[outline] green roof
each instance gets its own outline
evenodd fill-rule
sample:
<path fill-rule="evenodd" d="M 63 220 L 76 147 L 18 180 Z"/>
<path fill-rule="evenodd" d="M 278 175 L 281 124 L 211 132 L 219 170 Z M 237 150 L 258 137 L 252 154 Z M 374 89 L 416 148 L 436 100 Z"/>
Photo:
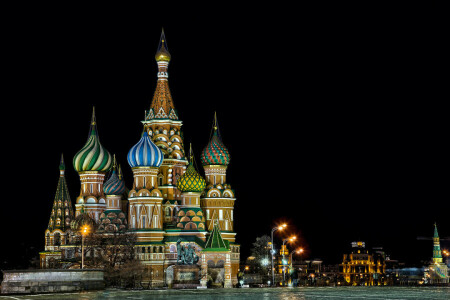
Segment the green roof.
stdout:
<path fill-rule="evenodd" d="M 218 223 L 215 223 L 212 231 L 206 243 L 203 251 L 210 251 L 214 252 L 229 251 L 229 242 L 224 240 L 221 235 L 220 230 L 218 226 Z"/>

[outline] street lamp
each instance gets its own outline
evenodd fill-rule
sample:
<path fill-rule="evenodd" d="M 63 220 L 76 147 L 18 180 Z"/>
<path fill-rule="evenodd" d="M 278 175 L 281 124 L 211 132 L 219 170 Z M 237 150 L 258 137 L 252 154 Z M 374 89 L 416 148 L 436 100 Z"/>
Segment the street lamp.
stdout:
<path fill-rule="evenodd" d="M 283 285 L 285 285 L 285 264 L 286 266 L 285 261 L 285 252 L 283 249 L 283 257 L 282 261 L 283 265 Z M 284 250 L 284 246 L 287 241 L 293 242 L 296 238 L 296 236 L 292 236 L 292 237 L 284 239 L 283 242 L 283 248 Z"/>
<path fill-rule="evenodd" d="M 292 263 L 292 255 L 295 253 L 300 254 L 304 251 L 303 250 L 302 248 L 298 248 L 300 249 L 291 252 L 290 257 L 291 265 Z"/>
<path fill-rule="evenodd" d="M 285 224 L 283 224 L 279 226 L 273 228 L 271 232 L 271 251 L 272 269 L 272 287 L 275 283 L 274 272 L 274 264 L 273 257 L 275 253 L 274 251 L 273 234 L 273 233 L 278 230 L 283 230 L 287 225 Z"/>
<path fill-rule="evenodd" d="M 84 269 L 84 240 L 85 236 L 89 233 L 89 226 L 85 225 L 81 228 L 82 242 L 82 260 L 81 269 Z"/>

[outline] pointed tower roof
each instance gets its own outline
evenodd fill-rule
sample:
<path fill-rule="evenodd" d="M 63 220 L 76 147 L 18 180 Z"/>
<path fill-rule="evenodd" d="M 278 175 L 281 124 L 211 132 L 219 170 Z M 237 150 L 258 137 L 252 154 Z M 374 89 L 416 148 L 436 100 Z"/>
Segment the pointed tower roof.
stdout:
<path fill-rule="evenodd" d="M 201 159 L 202 165 L 228 165 L 230 160 L 230 155 L 228 150 L 223 143 L 220 137 L 218 126 L 217 116 L 215 112 L 214 119 L 213 134 L 208 144 L 203 150 L 201 154 Z"/>
<path fill-rule="evenodd" d="M 437 227 L 437 225 L 435 222 L 434 227 L 434 238 L 439 238 Z"/>
<path fill-rule="evenodd" d="M 226 241 L 222 238 L 217 220 L 215 220 L 213 229 L 209 236 L 204 249 L 203 251 L 220 252 L 225 251 L 229 251 L 229 246 L 228 241 Z"/>
<path fill-rule="evenodd" d="M 100 144 L 99 137 L 97 131 L 97 126 L 95 114 L 95 106 L 93 110 L 90 129 L 90 133 L 87 141 L 84 147 L 75 155 L 73 159 L 73 163 L 74 167 L 77 172 L 90 171 L 94 171 L 105 172 L 109 171 L 112 165 L 112 158 L 109 152 Z"/>
<path fill-rule="evenodd" d="M 168 74 L 167 70 L 171 57 L 168 51 L 167 46 L 167 42 L 165 36 L 164 30 L 162 30 L 161 36 L 157 52 L 155 58 L 158 64 L 158 79 L 157 84 L 150 108 L 146 116 L 146 121 L 154 119 L 163 119 L 178 120 L 178 115 L 175 109 L 168 83 Z"/>
<path fill-rule="evenodd" d="M 433 248 L 433 262 L 436 263 L 442 263 L 442 252 L 440 246 L 440 241 L 439 237 L 436 222 L 434 225 Z"/>
<path fill-rule="evenodd" d="M 63 232 L 70 228 L 70 223 L 73 218 L 73 210 L 71 201 L 65 178 L 65 165 L 63 155 L 61 155 L 61 159 L 59 167 L 60 175 L 55 196 L 52 210 L 48 226 L 48 230 L 53 231 L 56 229 L 60 229 Z"/>

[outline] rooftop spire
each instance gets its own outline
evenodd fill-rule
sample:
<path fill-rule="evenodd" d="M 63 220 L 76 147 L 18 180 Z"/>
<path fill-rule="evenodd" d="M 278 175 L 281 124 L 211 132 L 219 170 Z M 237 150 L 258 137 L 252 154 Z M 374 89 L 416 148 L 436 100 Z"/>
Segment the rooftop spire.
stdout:
<path fill-rule="evenodd" d="M 164 31 L 163 29 L 161 36 L 157 52 L 155 56 L 158 66 L 158 71 L 157 75 L 158 79 L 157 84 L 150 108 L 147 113 L 145 118 L 146 122 L 154 119 L 163 119 L 178 120 L 178 116 L 174 106 L 168 83 L 168 66 L 171 56 L 167 49 L 167 44 Z"/>
<path fill-rule="evenodd" d="M 60 172 L 60 176 L 64 176 L 65 169 L 65 165 L 63 157 L 63 154 L 61 154 L 61 158 L 59 168 Z"/>
<path fill-rule="evenodd" d="M 217 119 L 217 114 L 215 110 L 214 115 L 214 129 L 216 132 L 218 128 Z"/>
<path fill-rule="evenodd" d="M 164 29 L 162 29 L 162 30 L 158 47 L 155 57 L 155 58 L 157 62 L 162 61 L 170 62 L 171 56 L 168 50 L 167 43 L 165 36 Z"/>

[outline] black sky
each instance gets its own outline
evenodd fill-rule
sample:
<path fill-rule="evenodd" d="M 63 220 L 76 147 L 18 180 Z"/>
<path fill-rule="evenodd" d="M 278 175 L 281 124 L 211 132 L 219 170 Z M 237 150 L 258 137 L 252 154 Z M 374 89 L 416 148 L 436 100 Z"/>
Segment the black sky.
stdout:
<path fill-rule="evenodd" d="M 18 13 L 8 20 L 3 39 L 3 90 L 2 146 L 4 150 L 2 223 L 10 247 L 3 247 L 2 261 L 16 262 L 23 249 L 33 247 L 36 252 L 44 249 L 44 236 L 58 180 L 58 166 L 61 153 L 65 156 L 67 168 L 66 176 L 73 202 L 79 193 L 79 181 L 70 161 L 86 142 L 92 109 L 95 105 L 101 143 L 121 162 L 129 187 L 132 176 L 126 160 L 127 151 L 139 140 L 145 110 L 149 108 L 155 87 L 157 70 L 154 56 L 162 27 L 164 27 L 172 60 L 169 67 L 169 83 L 176 107 L 183 122 L 185 144 L 192 142 L 199 163 L 199 153 L 208 142 L 214 111 L 217 111 L 222 137 L 232 156 L 227 178 L 236 191 L 235 227 L 244 257 L 248 255 L 251 244 L 257 236 L 268 234 L 275 224 L 286 220 L 302 240 L 297 244 L 308 248 L 307 257 L 324 259 L 326 263 L 338 263 L 353 240 L 362 239 L 370 246 L 381 246 L 396 259 L 412 263 L 431 258 L 432 249 L 431 241 L 417 241 L 416 236 L 431 236 L 436 221 L 442 237 L 450 236 L 448 189 L 448 49 L 442 20 L 435 9 L 416 7 L 364 8 L 324 7 L 308 11 L 273 10 L 269 7 L 262 11 L 250 9 L 187 13 L 180 17 L 158 11 L 128 11 L 46 14 Z"/>

